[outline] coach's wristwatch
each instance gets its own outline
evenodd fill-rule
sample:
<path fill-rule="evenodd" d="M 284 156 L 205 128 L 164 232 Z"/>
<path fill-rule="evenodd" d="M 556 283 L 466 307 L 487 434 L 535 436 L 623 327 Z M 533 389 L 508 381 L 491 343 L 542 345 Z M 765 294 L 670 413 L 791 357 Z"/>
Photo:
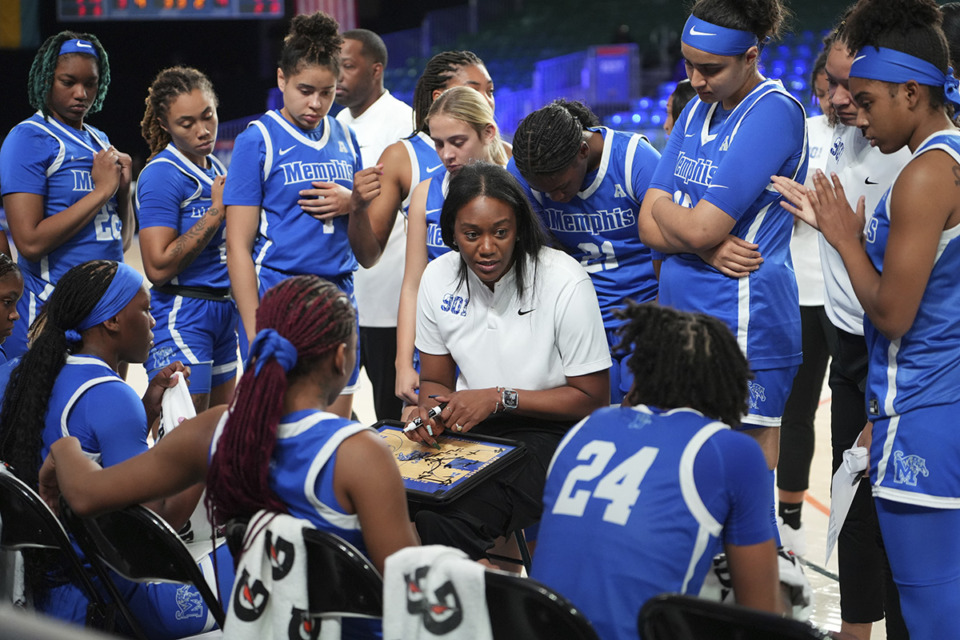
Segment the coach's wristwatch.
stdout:
<path fill-rule="evenodd" d="M 512 411 L 518 408 L 518 393 L 516 390 L 509 388 L 501 388 L 501 402 L 504 411 Z"/>

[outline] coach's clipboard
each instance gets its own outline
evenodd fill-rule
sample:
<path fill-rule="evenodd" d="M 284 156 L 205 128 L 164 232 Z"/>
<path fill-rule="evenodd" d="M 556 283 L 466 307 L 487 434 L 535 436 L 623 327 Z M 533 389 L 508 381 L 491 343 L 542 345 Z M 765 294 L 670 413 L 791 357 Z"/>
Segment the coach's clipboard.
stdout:
<path fill-rule="evenodd" d="M 520 460 L 525 454 L 525 445 L 520 442 L 487 436 L 453 433 L 448 430 L 436 438 L 440 449 L 409 440 L 403 433 L 404 423 L 394 420 L 382 420 L 373 426 L 393 453 L 405 485 L 409 500 L 427 505 L 442 505 L 454 500 L 496 473 Z"/>

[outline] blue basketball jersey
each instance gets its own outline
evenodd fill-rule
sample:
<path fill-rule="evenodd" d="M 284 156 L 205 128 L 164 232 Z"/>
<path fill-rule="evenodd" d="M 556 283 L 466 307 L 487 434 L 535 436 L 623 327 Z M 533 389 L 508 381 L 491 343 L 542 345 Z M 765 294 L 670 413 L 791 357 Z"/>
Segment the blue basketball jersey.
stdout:
<path fill-rule="evenodd" d="M 354 173 L 362 169 L 355 136 L 349 128 L 328 115 L 315 132 L 317 139 L 286 121 L 277 109 L 255 121 L 237 137 L 224 193 L 224 206 L 236 205 L 259 206 L 261 210 L 258 232 L 253 251 L 255 267 L 265 266 L 290 275 L 311 274 L 330 278 L 352 273 L 359 267 L 348 239 L 348 215 L 322 222 L 303 211 L 298 204 L 300 190 L 311 189 L 314 181 L 333 182 L 352 190 Z"/>
<path fill-rule="evenodd" d="M 688 408 L 664 412 L 641 405 L 633 408 L 613 407 L 599 410 L 571 430 L 559 446 L 550 465 L 544 493 L 544 506 L 532 576 L 565 595 L 583 611 L 603 639 L 635 639 L 637 614 L 646 600 L 662 592 L 698 594 L 721 539 L 733 545 L 755 545 L 774 537 L 769 512 L 772 490 L 763 454 L 754 440 Z"/>
<path fill-rule="evenodd" d="M 602 134 L 604 143 L 599 169 L 586 175 L 584 188 L 568 203 L 551 201 L 547 194 L 531 189 L 511 159 L 508 168 L 528 194 L 528 198 L 547 228 L 590 275 L 597 293 L 605 326 L 611 329 L 623 323 L 612 315 L 629 298 L 639 303 L 655 300 L 658 288 L 650 251 L 638 238 L 637 219 L 641 201 L 659 160 L 659 154 L 643 136 L 601 128 L 591 130 Z"/>
<path fill-rule="evenodd" d="M 86 123 L 81 131 L 66 127 L 55 119 L 38 113 L 14 127 L 4 141 L 0 155 L 0 183 L 3 195 L 20 192 L 44 196 L 44 218 L 49 217 L 67 209 L 95 189 L 91 171 L 94 154 L 110 146 L 107 135 Z M 117 200 L 115 195 L 107 202 L 90 222 L 67 241 L 36 262 L 20 256 L 17 261 L 23 271 L 46 284 L 54 285 L 65 272 L 74 266 L 93 259 L 106 259 L 123 262 L 121 221 L 117 212 Z"/>
<path fill-rule="evenodd" d="M 808 161 L 804 109 L 777 81 L 766 80 L 753 89 L 731 112 L 724 111 L 720 103 L 706 104 L 695 97 L 682 112 L 650 186 L 672 193 L 675 203 L 691 208 L 704 198 L 735 219 L 731 234 L 757 244 L 765 262 L 746 278 L 729 278 L 693 254 L 665 254 L 660 275 L 660 303 L 683 310 L 708 313 L 724 321 L 733 332 L 754 369 L 780 368 L 801 363 L 801 341 L 798 291 L 789 248 L 794 218 L 779 205 L 782 198 L 769 181 L 773 173 L 803 182 Z M 762 157 L 770 135 L 776 135 L 779 147 L 784 150 L 782 159 L 772 156 Z"/>
<path fill-rule="evenodd" d="M 411 167 L 411 181 L 407 196 L 402 203 L 402 212 L 407 215 L 413 191 L 417 184 L 425 180 L 440 175 L 440 171 L 445 171 L 443 164 L 437 155 L 435 145 L 426 133 L 421 131 L 414 136 L 401 140 L 409 156 Z"/>
<path fill-rule="evenodd" d="M 226 174 L 226 169 L 214 155 L 208 155 L 212 166 L 208 169 L 202 169 L 188 159 L 171 143 L 149 161 L 141 172 L 138 180 L 135 205 L 141 228 L 160 226 L 173 229 L 179 237 L 193 227 L 212 205 L 211 190 L 214 178 Z M 230 286 L 226 263 L 226 223 L 222 219 L 220 228 L 208 244 L 188 267 L 169 281 L 174 285 L 224 288 Z"/>
<path fill-rule="evenodd" d="M 425 209 L 427 228 L 427 257 L 429 262 L 451 250 L 443 242 L 440 224 L 440 216 L 449 186 L 450 175 L 445 171 L 441 173 L 437 172 L 432 178 L 428 190 Z"/>
<path fill-rule="evenodd" d="M 891 341 L 876 329 L 868 317 L 864 318 L 864 330 L 870 356 L 866 396 L 868 413 L 871 418 L 890 417 L 920 408 L 960 402 L 960 288 L 957 275 L 960 271 L 960 224 L 941 233 L 936 259 L 912 326 L 901 338 Z M 890 225 L 890 194 L 897 184 L 895 179 L 893 185 L 882 197 L 866 230 L 866 250 L 875 268 L 882 273 Z M 952 131 L 935 134 L 923 142 L 913 154 L 914 159 L 926 151 L 939 150 L 947 153 L 960 165 L 960 133 Z"/>

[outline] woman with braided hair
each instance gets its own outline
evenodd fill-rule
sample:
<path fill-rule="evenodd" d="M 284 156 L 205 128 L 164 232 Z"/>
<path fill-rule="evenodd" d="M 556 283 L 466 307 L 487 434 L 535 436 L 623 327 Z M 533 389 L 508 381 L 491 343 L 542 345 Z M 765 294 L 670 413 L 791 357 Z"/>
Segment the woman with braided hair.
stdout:
<path fill-rule="evenodd" d="M 191 392 L 197 412 L 228 402 L 233 393 L 237 368 L 237 308 L 231 297 L 227 266 L 223 191 L 226 169 L 212 153 L 218 135 L 217 99 L 209 79 L 197 69 L 173 66 L 160 72 L 149 88 L 141 129 L 152 153 L 138 180 L 135 204 L 140 226 L 139 240 L 145 273 L 152 284 L 153 313 L 157 320 L 154 345 L 145 366 L 150 379 L 168 363 L 179 360 L 191 366 Z"/>
<path fill-rule="evenodd" d="M 63 437 L 73 437 L 84 457 L 108 468 L 146 451 L 148 428 L 159 416 L 161 398 L 175 371 L 189 372 L 179 361 L 166 367 L 153 378 L 142 398 L 116 373 L 120 362 L 144 362 L 151 347 L 154 322 L 150 312 L 150 296 L 142 275 L 123 263 L 100 260 L 83 263 L 67 271 L 58 283 L 33 328 L 32 346 L 12 369 L 6 366 L 0 421 L 0 457 L 28 486 L 38 487 L 38 470 L 51 445 Z M 178 602 L 203 601 L 194 589 L 166 583 L 140 584 L 113 576 L 128 603 L 152 638 L 177 638 L 210 630 L 215 623 L 205 606 L 191 610 L 191 615 L 176 616 Z M 85 592 L 67 579 L 69 569 L 47 555 L 27 554 L 27 584 L 37 608 L 50 615 L 83 625 L 88 602 Z M 202 486 L 147 504 L 175 528 L 181 527 L 197 505 Z M 218 553 L 219 584 L 232 583 L 232 566 L 224 545 Z M 213 564 L 208 556 L 200 563 L 202 571 L 212 574 Z"/>
<path fill-rule="evenodd" d="M 6 352 L 2 345 L 11 334 L 16 322 L 21 318 L 17 309 L 17 304 L 23 293 L 23 277 L 20 269 L 12 258 L 5 253 L 0 252 L 0 366 L 7 361 Z"/>
<path fill-rule="evenodd" d="M 86 261 L 99 258 L 123 261 L 123 250 L 134 234 L 129 208 L 130 156 L 112 147 L 105 133 L 85 123 L 86 116 L 100 110 L 111 80 L 108 55 L 94 35 L 65 31 L 48 38 L 38 50 L 31 66 L 28 89 L 30 104 L 38 112 L 12 129 L 0 150 L 0 178 L 4 205 L 23 274 L 25 293 L 17 306 L 23 321 L 17 324 L 6 346 L 11 358 L 25 352 L 27 329 L 61 277 L 69 268 Z"/>
<path fill-rule="evenodd" d="M 223 523 L 232 518 L 250 516 L 260 509 L 274 510 L 309 520 L 318 528 L 333 532 L 354 544 L 382 571 L 385 558 L 400 548 L 417 544 L 409 520 L 404 486 L 391 452 L 373 430 L 328 412 L 353 370 L 356 338 L 355 313 L 348 296 L 331 283 L 314 276 L 297 276 L 282 282 L 266 292 L 257 311 L 258 333 L 251 347 L 251 359 L 240 380 L 232 407 L 216 406 L 181 424 L 148 452 L 119 465 L 102 469 L 85 458 L 76 438 L 64 438 L 53 444 L 41 474 L 41 495 L 55 503 L 60 492 L 80 515 L 94 514 L 174 493 L 207 480 L 207 501 L 217 522 Z M 317 472 L 313 484 L 307 480 L 311 469 Z"/>
<path fill-rule="evenodd" d="M 366 236 L 354 220 L 380 191 L 379 167 L 363 168 L 356 136 L 349 127 L 328 115 L 336 92 L 342 40 L 336 20 L 321 12 L 296 16 L 284 41 L 277 70 L 277 83 L 283 97 L 283 108 L 267 112 L 237 137 L 223 199 L 227 209 L 227 263 L 232 291 L 241 320 L 240 343 L 242 356 L 254 334 L 255 316 L 260 296 L 273 285 L 292 275 L 319 275 L 335 283 L 352 298 L 354 288 L 353 273 L 359 265 L 355 256 Z M 353 376 L 332 410 L 339 415 L 350 416 L 353 396 L 359 377 L 359 360 Z"/>
<path fill-rule="evenodd" d="M 617 351 L 616 329 L 623 323 L 613 313 L 628 299 L 643 303 L 657 298 L 657 283 L 651 251 L 639 240 L 637 219 L 642 199 L 660 156 L 643 136 L 615 131 L 599 125 L 599 121 L 585 104 L 560 99 L 527 116 L 520 124 L 514 137 L 513 158 L 508 167 L 528 193 L 529 200 L 546 227 L 560 243 L 589 272 L 597 293 L 614 362 L 611 371 L 611 402 L 619 404 L 630 387 L 630 373 L 625 364 L 626 355 Z"/>
<path fill-rule="evenodd" d="M 767 510 L 772 494 L 762 450 L 750 437 L 733 431 L 747 410 L 749 366 L 732 333 L 721 321 L 707 315 L 685 313 L 650 303 L 641 305 L 630 303 L 616 314 L 624 322 L 620 334 L 631 354 L 627 362 L 635 380 L 623 407 L 599 409 L 568 432 L 551 461 L 544 494 L 544 512 L 531 576 L 561 592 L 585 613 L 603 639 L 636 639 L 638 612 L 648 599 L 663 592 L 698 594 L 711 566 L 712 548 L 722 542 L 726 550 L 736 603 L 780 614 L 776 550 Z"/>

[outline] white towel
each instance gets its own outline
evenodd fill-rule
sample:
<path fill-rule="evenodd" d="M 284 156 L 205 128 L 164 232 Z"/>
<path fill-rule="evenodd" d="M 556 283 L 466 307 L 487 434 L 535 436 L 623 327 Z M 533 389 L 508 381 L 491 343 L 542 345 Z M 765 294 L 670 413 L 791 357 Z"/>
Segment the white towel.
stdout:
<path fill-rule="evenodd" d="M 405 548 L 388 557 L 385 563 L 383 640 L 411 640 L 441 638 L 445 640 L 493 640 L 485 594 L 485 569 L 479 564 L 469 559 L 462 551 L 439 545 Z"/>
<path fill-rule="evenodd" d="M 235 640 L 296 637 L 291 630 L 300 629 L 302 637 L 310 637 L 311 622 L 308 617 L 307 562 L 303 534 L 303 528 L 315 528 L 310 522 L 284 514 L 277 514 L 261 510 L 251 520 L 243 542 L 243 551 L 237 567 L 236 578 L 229 601 L 224 636 Z"/>

